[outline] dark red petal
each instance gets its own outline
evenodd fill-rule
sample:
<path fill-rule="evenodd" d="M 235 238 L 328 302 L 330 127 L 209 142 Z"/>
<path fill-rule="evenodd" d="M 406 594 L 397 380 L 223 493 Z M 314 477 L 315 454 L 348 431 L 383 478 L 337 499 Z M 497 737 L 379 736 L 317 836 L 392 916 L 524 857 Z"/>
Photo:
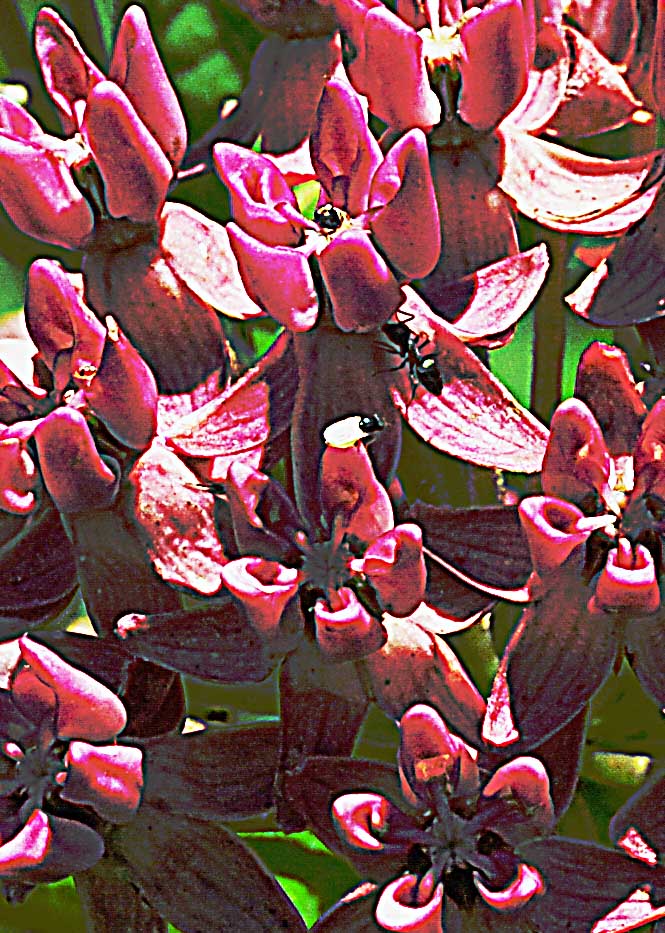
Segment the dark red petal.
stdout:
<path fill-rule="evenodd" d="M 89 95 L 84 121 L 83 130 L 103 179 L 105 201 L 111 215 L 116 218 L 126 217 L 138 223 L 154 221 L 160 214 L 172 177 L 172 168 L 166 157 L 137 114 L 129 99 L 115 83 L 105 81 L 99 83 Z"/>
<path fill-rule="evenodd" d="M 109 70 L 109 79 L 116 82 L 126 94 L 144 123 L 157 141 L 173 167 L 177 168 L 185 152 L 187 141 L 187 132 L 184 118 L 173 87 L 165 71 L 150 31 L 144 10 L 136 4 L 127 9 L 119 26 Z"/>
<path fill-rule="evenodd" d="M 383 608 L 393 616 L 406 616 L 415 611 L 425 597 L 426 570 L 422 546 L 422 532 L 416 524 L 401 524 L 393 529 L 382 534 L 372 542 L 357 565 L 358 571 L 364 573 L 379 596 Z"/>
<path fill-rule="evenodd" d="M 53 411 L 37 425 L 34 435 L 43 479 L 49 493 L 60 512 L 72 513 L 108 507 L 115 499 L 118 489 L 118 476 L 102 459 L 95 446 L 90 429 L 83 415 L 72 408 L 63 407 Z"/>
<path fill-rule="evenodd" d="M 519 0 L 492 0 L 460 26 L 460 37 L 464 51 L 459 63 L 462 85 L 458 106 L 459 116 L 477 131 L 484 132 L 494 128 L 517 104 L 527 89 L 528 59 L 524 10 Z"/>
<path fill-rule="evenodd" d="M 67 780 L 61 791 L 61 797 L 71 803 L 90 806 L 105 820 L 116 823 L 122 823 L 132 819 L 140 803 L 143 784 L 142 750 L 138 748 L 124 745 L 94 746 L 86 742 L 72 741 L 64 758 L 68 768 Z"/>
<path fill-rule="evenodd" d="M 265 638 L 271 641 L 279 637 L 279 626 L 285 609 L 297 593 L 301 583 L 302 575 L 300 571 L 259 557 L 244 557 L 225 563 L 222 569 L 222 578 L 227 589 L 241 604 L 253 626 Z"/>
<path fill-rule="evenodd" d="M 593 414 L 583 401 L 571 397 L 558 406 L 551 420 L 549 441 L 543 462 L 542 486 L 546 494 L 583 505 L 587 498 L 595 493 L 606 501 L 613 502 L 613 496 L 608 484 L 611 463 L 608 450 L 600 427 Z"/>
<path fill-rule="evenodd" d="M 324 656 L 331 661 L 348 661 L 361 658 L 379 649 L 386 641 L 385 631 L 380 620 L 371 615 L 360 602 L 353 591 L 347 587 L 341 587 L 334 593 L 335 599 L 328 604 L 323 600 L 318 600 L 314 608 L 314 620 L 317 642 Z"/>
<path fill-rule="evenodd" d="M 34 462 L 23 444 L 15 437 L 2 437 L 0 441 L 0 508 L 5 512 L 20 516 L 27 516 L 35 509 L 36 501 L 35 493 L 39 486 L 39 479 Z"/>
<path fill-rule="evenodd" d="M 378 168 L 371 184 L 369 204 L 369 219 L 372 232 L 389 262 L 407 279 L 425 277 L 434 267 L 441 251 L 440 228 L 436 198 L 430 170 L 426 137 L 421 130 L 415 129 L 400 138 L 387 153 L 384 161 Z"/>
<path fill-rule="evenodd" d="M 57 698 L 57 734 L 60 739 L 82 738 L 95 742 L 109 741 L 122 731 L 127 721 L 126 711 L 120 699 L 108 688 L 83 671 L 72 666 L 51 650 L 26 636 L 20 642 L 22 658 L 42 683 L 54 691 Z"/>
<path fill-rule="evenodd" d="M 460 738 L 450 732 L 437 710 L 423 703 L 419 703 L 409 707 L 400 720 L 400 743 L 398 757 L 403 790 L 407 800 L 415 806 L 427 807 L 429 802 L 428 785 L 433 782 L 451 786 L 453 796 L 468 797 L 477 796 L 479 785 L 479 772 L 474 758 L 465 744 Z"/>
<path fill-rule="evenodd" d="M 607 612 L 625 612 L 631 616 L 647 615 L 657 611 L 662 603 L 653 558 L 644 545 L 638 544 L 633 547 L 626 538 L 619 538 L 617 546 L 608 553 L 605 565 L 596 583 L 592 606 Z"/>
<path fill-rule="evenodd" d="M 346 534 L 355 536 L 364 542 L 369 542 L 394 527 L 392 506 L 387 491 L 376 478 L 366 447 L 362 444 L 343 449 L 326 446 L 321 459 L 320 474 L 320 501 L 331 529 L 335 522 L 339 522 Z"/>
<path fill-rule="evenodd" d="M 626 630 L 626 643 L 633 669 L 645 690 L 661 705 L 665 705 L 665 616 L 662 610 L 647 618 L 637 618 L 628 622 Z"/>
<path fill-rule="evenodd" d="M 381 149 L 369 130 L 360 99 L 350 85 L 338 79 L 331 79 L 326 85 L 318 108 L 316 125 L 311 138 L 312 161 L 322 185 L 334 205 L 344 209 L 354 218 L 367 210 L 371 180 L 382 161 Z"/>

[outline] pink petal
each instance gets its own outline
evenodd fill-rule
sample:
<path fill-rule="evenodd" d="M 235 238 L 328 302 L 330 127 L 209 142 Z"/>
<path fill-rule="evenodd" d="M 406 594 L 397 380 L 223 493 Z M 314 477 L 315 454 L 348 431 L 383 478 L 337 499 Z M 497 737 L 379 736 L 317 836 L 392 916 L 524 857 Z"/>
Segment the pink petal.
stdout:
<path fill-rule="evenodd" d="M 482 790 L 482 796 L 487 798 L 497 795 L 502 798 L 507 798 L 509 807 L 518 805 L 543 834 L 550 831 L 555 821 L 554 807 L 552 801 L 549 776 L 542 762 L 536 758 L 523 756 L 511 760 L 497 769 Z"/>
<path fill-rule="evenodd" d="M 610 503 L 614 500 L 608 484 L 610 473 L 610 458 L 601 429 L 593 414 L 584 402 L 576 398 L 570 398 L 560 404 L 555 411 L 550 424 L 550 438 L 543 462 L 542 486 L 546 494 L 575 502 L 582 505 L 590 493 L 596 493 Z"/>
<path fill-rule="evenodd" d="M 442 933 L 443 925 L 442 911 L 443 901 L 443 885 L 439 884 L 435 887 L 431 873 L 419 880 L 416 875 L 406 874 L 384 886 L 377 903 L 375 913 L 376 920 L 381 928 L 399 933 Z"/>
<path fill-rule="evenodd" d="M 593 599 L 592 607 L 608 611 L 625 611 L 634 614 L 649 614 L 658 610 L 661 603 L 660 593 L 653 558 L 647 549 L 641 543 L 632 547 L 626 538 L 620 538 L 617 547 L 608 553 L 605 565 L 597 582 Z"/>
<path fill-rule="evenodd" d="M 479 783 L 479 771 L 473 756 L 464 742 L 457 735 L 451 734 L 438 711 L 422 702 L 409 708 L 400 719 L 400 744 L 398 758 L 403 790 L 407 799 L 414 805 L 428 801 L 428 783 L 433 782 L 452 782 L 454 796 L 471 796 L 477 794 Z"/>
<path fill-rule="evenodd" d="M 541 575 L 552 571 L 564 563 L 573 551 L 587 541 L 594 529 L 593 525 L 589 526 L 584 522 L 584 514 L 572 503 L 550 496 L 535 496 L 526 498 L 520 503 L 519 510 L 522 526 L 527 537 L 534 568 Z"/>
<path fill-rule="evenodd" d="M 68 769 L 67 779 L 60 796 L 71 803 L 92 807 L 104 820 L 116 823 L 126 822 L 131 819 L 140 803 L 143 786 L 143 751 L 139 748 L 121 745 L 93 746 L 83 741 L 72 741 L 69 746 L 65 759 Z"/>
<path fill-rule="evenodd" d="M 631 893 L 629 897 L 594 924 L 590 933 L 627 933 L 632 930 L 642 929 L 648 923 L 654 923 L 665 918 L 665 906 L 656 907 L 651 903 L 650 886 L 646 884 L 645 888 L 638 888 Z"/>
<path fill-rule="evenodd" d="M 385 846 L 377 836 L 388 826 L 388 816 L 391 806 L 388 800 L 379 794 L 369 793 L 353 793 L 343 795 L 335 800 L 332 806 L 332 815 L 337 829 L 350 845 L 372 851 L 381 851 Z"/>
<path fill-rule="evenodd" d="M 301 582 L 301 575 L 299 571 L 261 558 L 246 557 L 229 562 L 222 569 L 222 574 L 226 587 L 241 602 L 253 624 L 259 633 L 269 638 L 275 637 L 283 613 L 287 605 L 297 593 Z"/>
<path fill-rule="evenodd" d="M 402 524 L 384 533 L 370 543 L 361 560 L 354 562 L 353 569 L 366 575 L 371 585 L 378 594 L 383 608 L 393 616 L 408 616 L 416 610 L 424 598 L 426 581 L 426 571 L 422 547 L 422 533 L 419 527 L 413 524 Z"/>
<path fill-rule="evenodd" d="M 60 739 L 84 738 L 90 741 L 109 741 L 122 731 L 127 721 L 126 711 L 122 703 L 114 693 L 85 672 L 73 667 L 48 648 L 25 636 L 20 639 L 21 656 L 41 682 L 55 692 L 57 699 L 57 734 Z"/>
<path fill-rule="evenodd" d="M 359 445 L 345 449 L 325 447 L 321 460 L 320 483 L 321 503 L 330 528 L 334 527 L 336 521 L 340 523 L 346 534 L 356 536 L 362 541 L 368 542 L 393 527 L 393 513 L 388 493 L 376 478 L 366 447 Z"/>
<path fill-rule="evenodd" d="M 544 893 L 546 889 L 545 882 L 537 869 L 520 862 L 517 875 L 513 882 L 503 890 L 497 891 L 490 890 L 481 882 L 479 873 L 474 873 L 474 884 L 485 901 L 496 910 L 514 910 L 525 905 L 535 896 Z"/>
<path fill-rule="evenodd" d="M 330 660 L 339 662 L 358 659 L 379 649 L 386 642 L 386 634 L 380 621 L 371 615 L 359 601 L 352 590 L 347 587 L 341 587 L 336 592 L 329 605 L 323 600 L 317 600 L 314 610 L 314 617 L 317 642 L 324 656 Z"/>
<path fill-rule="evenodd" d="M 34 509 L 36 501 L 35 492 L 39 485 L 39 481 L 34 462 L 22 443 L 15 437 L 0 438 L 0 509 L 18 515 L 27 515 Z"/>

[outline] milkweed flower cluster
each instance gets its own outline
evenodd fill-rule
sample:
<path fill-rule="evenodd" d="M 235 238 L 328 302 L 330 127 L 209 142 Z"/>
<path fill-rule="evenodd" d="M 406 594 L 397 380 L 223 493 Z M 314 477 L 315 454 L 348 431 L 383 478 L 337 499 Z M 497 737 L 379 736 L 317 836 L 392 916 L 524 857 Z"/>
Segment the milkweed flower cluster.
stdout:
<path fill-rule="evenodd" d="M 103 68 L 59 11 L 45 6 L 34 15 L 34 52 L 59 131 L 33 106 L 0 87 L 0 202 L 11 234 L 36 241 L 27 274 L 22 324 L 0 339 L 0 885 L 6 901 L 19 905 L 35 886 L 73 876 L 89 930 L 347 931 L 621 933 L 665 918 L 662 815 L 663 777 L 644 735 L 665 700 L 662 584 L 665 517 L 661 230 L 663 157 L 654 140 L 663 105 L 663 15 L 648 3 L 558 3 L 497 0 L 476 3 L 328 0 L 267 4 L 244 0 L 230 18 L 254 36 L 238 95 L 191 141 L 166 40 L 183 27 L 156 5 L 125 10 Z M 519 401 L 493 371 L 495 355 L 531 326 L 559 347 L 563 296 L 589 322 L 636 326 L 644 344 L 591 341 L 579 358 L 574 391 L 542 419 Z M 615 677 L 644 692 L 624 741 L 601 733 Z M 613 794 L 602 812 L 613 848 L 583 810 L 601 762 Z M 300 900 L 274 840 L 291 852 L 309 840 Z M 593 268 L 580 284 L 567 275 L 570 246 Z M 603 150 L 610 129 L 628 140 L 622 151 Z M 228 698 L 229 709 L 195 701 L 199 692 Z"/>

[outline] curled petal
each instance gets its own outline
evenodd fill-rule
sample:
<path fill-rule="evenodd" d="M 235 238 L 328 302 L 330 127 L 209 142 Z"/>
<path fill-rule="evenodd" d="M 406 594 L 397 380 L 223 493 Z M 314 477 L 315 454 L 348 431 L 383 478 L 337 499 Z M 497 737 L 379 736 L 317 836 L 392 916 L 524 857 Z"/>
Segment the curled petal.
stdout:
<path fill-rule="evenodd" d="M 229 190 L 233 219 L 245 232 L 268 246 L 296 246 L 301 241 L 303 228 L 315 229 L 315 225 L 300 213 L 295 196 L 278 168 L 266 157 L 240 146 L 229 143 L 219 143 L 213 147 L 214 162 L 220 178 Z"/>
<path fill-rule="evenodd" d="M 17 437 L 0 438 L 0 509 L 19 515 L 26 515 L 33 510 L 36 502 L 34 491 L 38 484 L 37 472 L 33 461 L 23 444 Z"/>
<path fill-rule="evenodd" d="M 226 489 L 234 522 L 241 521 L 250 524 L 253 528 L 263 529 L 263 523 L 257 512 L 262 497 L 270 482 L 269 476 L 241 462 L 231 463 L 228 474 Z"/>
<path fill-rule="evenodd" d="M 52 834 L 47 815 L 42 810 L 34 810 L 18 834 L 0 846 L 0 876 L 11 875 L 23 869 L 37 867 L 43 863 L 50 850 Z"/>
<path fill-rule="evenodd" d="M 172 177 L 172 168 L 166 157 L 137 114 L 129 99 L 115 83 L 105 81 L 99 83 L 90 94 L 86 110 L 83 130 L 103 178 L 105 199 L 109 211 L 114 218 L 127 217 L 136 222 L 155 221 L 161 211 Z"/>
<path fill-rule="evenodd" d="M 374 329 L 394 313 L 403 301 L 403 295 L 396 279 L 386 262 L 373 245 L 369 235 L 365 230 L 351 229 L 338 234 L 318 257 L 321 274 L 332 304 L 335 321 L 340 330 L 362 332 Z"/>
<path fill-rule="evenodd" d="M 443 884 L 435 885 L 433 876 L 429 873 L 421 879 L 411 874 L 406 874 L 391 882 L 382 890 L 376 906 L 375 913 L 377 923 L 384 929 L 398 933 L 442 933 L 443 925 L 442 913 L 443 899 Z"/>
<path fill-rule="evenodd" d="M 552 827 L 554 820 L 554 808 L 550 792 L 550 781 L 546 769 L 540 760 L 532 757 L 523 756 L 511 760 L 497 769 L 482 790 L 482 796 L 486 798 L 497 796 L 507 801 L 507 808 L 512 811 L 505 816 L 508 821 L 514 816 L 514 808 L 517 804 L 528 818 L 533 830 L 532 835 L 546 832 Z"/>
<path fill-rule="evenodd" d="M 527 90 L 528 54 L 524 11 L 520 0 L 490 0 L 479 13 L 462 24 L 460 34 L 464 51 L 459 63 L 462 86 L 458 106 L 459 116 L 477 131 L 487 131 L 498 125 L 517 104 Z"/>
<path fill-rule="evenodd" d="M 78 249 L 84 246 L 93 228 L 93 213 L 75 183 L 66 162 L 57 152 L 37 141 L 29 143 L 0 136 L 0 200 L 12 221 L 24 232 L 33 237 L 71 249 Z"/>
<path fill-rule="evenodd" d="M 399 763 L 403 790 L 407 799 L 414 803 L 427 800 L 427 785 L 433 781 L 454 781 L 454 795 L 466 796 L 477 793 L 479 782 L 479 772 L 474 758 L 466 745 L 461 739 L 450 732 L 438 711 L 425 704 L 416 704 L 406 711 L 400 721 L 400 734 Z"/>
<path fill-rule="evenodd" d="M 387 827 L 391 805 L 388 800 L 379 794 L 369 793 L 350 793 L 337 798 L 332 805 L 332 814 L 336 828 L 347 842 L 356 847 L 368 850 L 379 851 L 385 847 L 379 836 Z"/>
<path fill-rule="evenodd" d="M 60 511 L 73 513 L 108 507 L 114 500 L 118 491 L 119 477 L 102 459 L 96 448 L 90 429 L 82 414 L 72 408 L 61 408 L 53 411 L 37 425 L 34 433 L 42 475 L 49 494 Z"/>
<path fill-rule="evenodd" d="M 253 557 L 245 557 L 230 562 L 223 566 L 221 572 L 225 584 L 231 593 L 241 602 L 253 624 L 260 633 L 267 637 L 274 636 L 286 606 L 297 593 L 302 575 L 296 569 L 285 567 L 276 562 Z"/>
<path fill-rule="evenodd" d="M 341 519 L 345 532 L 358 537 L 361 541 L 370 542 L 377 536 L 393 528 L 392 504 L 385 489 L 376 479 L 370 458 L 364 446 L 358 445 L 351 448 L 342 449 L 327 446 L 322 455 L 320 476 L 321 502 L 325 513 L 329 518 L 329 527 L 333 527 L 334 518 Z"/>
<path fill-rule="evenodd" d="M 357 659 L 378 650 L 386 642 L 386 634 L 380 621 L 371 615 L 359 601 L 352 590 L 347 587 L 342 587 L 335 592 L 337 606 L 330 607 L 322 600 L 317 601 L 314 611 L 317 641 L 324 655 L 331 660 L 338 661 Z"/>
<path fill-rule="evenodd" d="M 545 892 L 545 883 L 541 875 L 534 867 L 520 863 L 516 877 L 510 885 L 499 891 L 494 891 L 487 888 L 480 879 L 479 873 L 474 872 L 474 882 L 475 886 L 485 901 L 494 909 L 506 911 L 518 909 L 528 903 L 535 896 Z"/>
<path fill-rule="evenodd" d="M 139 748 L 121 745 L 103 746 L 94 746 L 82 741 L 72 741 L 64 759 L 69 769 L 66 782 L 61 792 L 61 797 L 71 803 L 90 806 L 104 819 L 116 823 L 125 822 L 131 819 L 139 805 L 143 786 L 143 751 Z"/>
<path fill-rule="evenodd" d="M 58 737 L 62 739 L 75 738 L 84 738 L 90 741 L 109 741 L 122 731 L 126 723 L 126 711 L 121 701 L 113 692 L 86 673 L 70 665 L 54 652 L 24 635 L 20 640 L 21 655 L 39 681 L 54 691 L 57 698 L 57 717 L 56 728 Z"/>
<path fill-rule="evenodd" d="M 318 298 L 306 256 L 302 253 L 289 247 L 267 245 L 247 234 L 234 223 L 228 223 L 227 231 L 232 248 L 238 263 L 241 278 L 250 298 L 281 324 L 296 332 L 309 330 L 315 324 L 318 314 Z"/>
<path fill-rule="evenodd" d="M 547 495 L 560 497 L 581 504 L 590 493 L 595 493 L 605 500 L 612 500 L 612 494 L 608 484 L 610 473 L 610 458 L 600 426 L 587 405 L 579 399 L 570 398 L 559 405 L 553 415 L 550 427 L 550 440 L 543 460 L 542 479 L 543 490 Z"/>
<path fill-rule="evenodd" d="M 565 562 L 572 552 L 586 541 L 594 530 L 593 520 L 587 520 L 581 510 L 567 501 L 550 496 L 533 496 L 523 500 L 518 507 L 523 529 L 527 538 L 534 568 L 540 574 L 550 572 Z M 607 516 L 602 516 L 602 525 L 607 524 Z"/>
<path fill-rule="evenodd" d="M 653 558 L 644 545 L 638 544 L 632 547 L 627 538 L 619 538 L 618 547 L 609 552 L 605 565 L 598 579 L 591 607 L 608 611 L 627 611 L 647 614 L 657 611 L 660 606 L 660 593 Z"/>
<path fill-rule="evenodd" d="M 430 170 L 426 138 L 422 130 L 414 129 L 399 139 L 390 150 L 373 178 L 370 195 L 370 226 L 376 239 L 390 263 L 407 279 L 424 277 L 431 272 L 439 259 L 441 244 L 439 217 L 435 192 Z"/>
<path fill-rule="evenodd" d="M 136 4 L 126 10 L 119 27 L 109 71 L 109 79 L 118 83 L 174 168 L 178 166 L 184 155 L 187 143 L 187 133 L 184 118 L 173 87 L 165 71 L 150 31 L 145 12 Z"/>
<path fill-rule="evenodd" d="M 147 448 L 157 429 L 157 407 L 158 395 L 156 382 L 151 370 L 133 345 L 111 319 L 107 318 L 108 329 L 105 347 L 99 370 L 89 386 L 82 386 L 84 396 L 90 408 L 121 443 L 138 450 Z M 78 382 L 74 373 L 74 382 Z"/>
<path fill-rule="evenodd" d="M 410 524 L 402 524 L 376 538 L 366 550 L 362 559 L 353 562 L 352 569 L 364 573 L 379 596 L 384 609 L 392 615 L 399 617 L 408 616 L 416 610 L 424 598 L 426 582 L 426 570 L 422 547 L 422 533 L 418 525 Z"/>

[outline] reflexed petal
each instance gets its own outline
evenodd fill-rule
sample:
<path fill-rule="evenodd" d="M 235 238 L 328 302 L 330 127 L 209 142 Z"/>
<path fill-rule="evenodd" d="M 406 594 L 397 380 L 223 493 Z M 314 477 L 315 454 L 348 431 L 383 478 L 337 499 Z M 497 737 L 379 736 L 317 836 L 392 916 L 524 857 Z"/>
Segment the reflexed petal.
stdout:
<path fill-rule="evenodd" d="M 136 222 L 151 222 L 159 216 L 172 178 L 172 168 L 166 157 L 137 114 L 128 98 L 119 87 L 111 82 L 99 82 L 89 96 L 82 128 L 104 181 L 104 196 L 110 214 L 115 218 L 127 217 Z"/>
<path fill-rule="evenodd" d="M 665 906 L 656 907 L 652 904 L 650 894 L 650 885 L 643 888 L 638 888 L 624 901 L 600 920 L 594 924 L 591 933 L 622 933 L 644 927 L 646 923 L 653 923 L 665 917 Z"/>
<path fill-rule="evenodd" d="M 112 740 L 125 726 L 127 718 L 125 709 L 120 699 L 105 686 L 83 671 L 73 667 L 51 650 L 25 636 L 20 641 L 22 658 L 42 683 L 54 691 L 57 698 L 57 734 L 60 739 L 79 738 L 100 742 Z"/>
<path fill-rule="evenodd" d="M 116 38 L 109 70 L 109 79 L 116 82 L 129 98 L 140 117 L 160 146 L 174 168 L 178 166 L 185 152 L 187 141 L 187 132 L 184 118 L 174 90 L 164 69 L 149 28 L 145 13 L 139 5 L 132 5 L 124 13 Z"/>
<path fill-rule="evenodd" d="M 488 800 L 493 829 L 507 841 L 515 845 L 527 838 L 545 835 L 552 830 L 555 823 L 555 816 L 548 773 L 539 758 L 525 756 L 512 759 L 497 769 L 482 790 L 482 797 Z M 505 801 L 505 809 L 502 815 L 498 801 Z"/>
<path fill-rule="evenodd" d="M 328 604 L 322 600 L 317 600 L 314 610 L 317 643 L 325 657 L 332 661 L 341 661 L 358 659 L 379 649 L 386 642 L 386 634 L 380 621 L 371 615 L 360 602 L 349 587 L 340 587 L 335 594 L 336 599 Z"/>
<path fill-rule="evenodd" d="M 35 491 L 38 487 L 39 480 L 35 465 L 24 445 L 16 438 L 8 437 L 0 438 L 0 509 L 16 515 L 25 516 L 32 512 L 36 505 Z"/>
<path fill-rule="evenodd" d="M 294 331 L 305 331 L 313 327 L 318 315 L 318 298 L 306 256 L 302 253 L 285 246 L 269 246 L 248 235 L 234 223 L 229 223 L 226 229 L 237 260 L 242 280 L 250 298 L 280 323 Z"/>
<path fill-rule="evenodd" d="M 34 810 L 21 831 L 15 836 L 0 846 L 0 876 L 23 879 L 31 882 L 59 880 L 75 872 L 83 871 L 96 863 L 103 854 L 104 844 L 100 835 L 82 823 L 46 814 L 40 810 Z"/>
<path fill-rule="evenodd" d="M 64 758 L 69 770 L 66 782 L 61 792 L 61 797 L 71 803 L 90 806 L 105 820 L 116 823 L 126 822 L 132 818 L 140 802 L 143 783 L 142 752 L 140 748 L 120 745 L 104 746 L 92 746 L 86 742 L 72 741 Z"/>

